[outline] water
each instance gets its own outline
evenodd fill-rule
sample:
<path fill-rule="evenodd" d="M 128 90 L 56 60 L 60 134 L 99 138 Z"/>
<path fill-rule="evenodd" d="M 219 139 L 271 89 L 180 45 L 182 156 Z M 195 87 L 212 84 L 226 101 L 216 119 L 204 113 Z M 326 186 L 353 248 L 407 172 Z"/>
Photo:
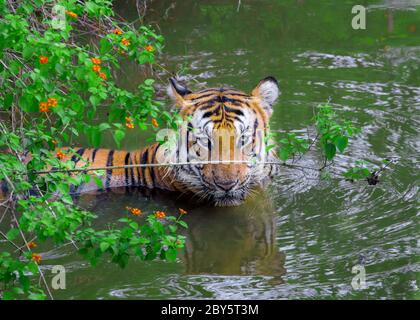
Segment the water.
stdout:
<path fill-rule="evenodd" d="M 173 214 L 179 206 L 188 210 L 186 220 L 189 225 L 187 247 L 176 263 L 131 261 L 125 270 L 105 261 L 93 269 L 69 246 L 45 252 L 44 259 L 46 265 L 63 264 L 67 267 L 67 290 L 53 292 L 57 298 L 105 299 L 169 298 L 272 299 L 303 298 L 397 299 L 419 298 L 419 248 L 418 192 L 420 101 L 420 7 L 417 1 L 368 1 L 367 30 L 351 30 L 351 1 L 243 1 L 238 12 L 237 1 L 154 1 L 148 4 L 147 21 L 157 24 L 166 39 L 166 48 L 160 64 L 171 71 L 180 71 L 192 89 L 227 84 L 249 92 L 263 76 L 277 76 L 282 93 L 271 121 L 274 130 L 292 131 L 304 136 L 311 128 L 313 109 L 317 104 L 330 100 L 340 117 L 354 121 L 363 131 L 352 140 L 346 155 L 340 155 L 333 166 L 340 172 L 355 160 L 363 158 L 378 164 L 383 157 L 397 160 L 382 176 L 379 184 L 371 187 L 364 182 L 352 183 L 337 179 L 322 182 L 314 173 L 283 169 L 269 189 L 237 208 L 216 208 L 194 205 L 171 195 L 156 193 L 150 196 L 139 193 L 128 195 L 110 194 L 82 197 L 82 203 L 99 215 L 100 226 L 117 221 L 127 205 L 149 210 L 160 209 Z M 118 81 L 126 87 L 136 86 L 144 74 L 125 64 Z M 351 285 L 354 265 L 364 265 L 366 272 L 366 289 L 354 290 Z M 132 22 L 137 18 L 134 1 L 119 1 L 117 11 Z M 145 135 L 134 131 L 124 142 L 128 150 L 146 145 Z M 302 164 L 315 166 L 318 154 L 308 154 Z M 169 75 L 157 67 L 156 74 L 166 80 Z M 164 87 L 160 85 L 159 97 L 164 95 Z M 114 147 L 110 138 L 105 146 Z"/>

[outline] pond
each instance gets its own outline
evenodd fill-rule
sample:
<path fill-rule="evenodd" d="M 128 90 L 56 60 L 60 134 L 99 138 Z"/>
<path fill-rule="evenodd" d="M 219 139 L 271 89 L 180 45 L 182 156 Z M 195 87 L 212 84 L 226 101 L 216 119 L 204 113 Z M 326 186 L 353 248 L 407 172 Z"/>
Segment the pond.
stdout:
<path fill-rule="evenodd" d="M 44 253 L 45 269 L 60 263 L 67 269 L 67 289 L 55 291 L 54 296 L 60 299 L 183 299 L 197 298 L 240 299 L 336 299 L 396 299 L 419 298 L 419 226 L 418 222 L 420 93 L 420 6 L 418 1 L 363 1 L 367 8 L 367 30 L 353 30 L 351 25 L 353 1 L 259 0 L 231 1 L 170 1 L 156 0 L 148 3 L 146 21 L 157 26 L 165 38 L 165 50 L 155 74 L 165 80 L 170 76 L 164 69 L 179 72 L 193 90 L 212 86 L 229 85 L 248 92 L 263 78 L 271 74 L 279 80 L 281 95 L 274 109 L 271 125 L 274 130 L 294 132 L 304 136 L 311 127 L 314 107 L 329 100 L 341 118 L 351 120 L 363 129 L 352 141 L 348 151 L 336 159 L 334 166 L 341 171 L 359 158 L 378 163 L 386 157 L 396 161 L 382 175 L 379 184 L 371 186 L 364 182 L 349 182 L 342 179 L 323 180 L 313 172 L 282 169 L 266 192 L 261 192 L 239 207 L 219 208 L 196 204 L 167 194 L 136 192 L 130 195 L 112 193 L 99 196 L 81 196 L 81 204 L 96 213 L 102 226 L 120 219 L 126 206 L 135 206 L 147 211 L 159 209 L 173 214 L 180 207 L 188 210 L 187 246 L 174 263 L 130 261 L 125 270 L 105 261 L 92 269 L 69 245 Z M 124 65 L 118 81 L 129 88 L 143 80 L 143 73 L 129 65 Z M 135 1 L 116 1 L 117 11 L 129 21 L 137 20 Z M 364 266 L 366 275 L 366 287 L 356 291 L 351 285 L 353 277 L 352 268 L 357 265 Z M 148 143 L 146 135 L 135 132 L 125 139 L 123 147 L 129 149 L 141 148 Z M 310 166 L 316 165 L 317 154 L 308 154 L 303 162 Z M 115 147 L 110 138 L 104 147 Z M 164 89 L 161 84 L 158 95 L 163 97 Z"/>

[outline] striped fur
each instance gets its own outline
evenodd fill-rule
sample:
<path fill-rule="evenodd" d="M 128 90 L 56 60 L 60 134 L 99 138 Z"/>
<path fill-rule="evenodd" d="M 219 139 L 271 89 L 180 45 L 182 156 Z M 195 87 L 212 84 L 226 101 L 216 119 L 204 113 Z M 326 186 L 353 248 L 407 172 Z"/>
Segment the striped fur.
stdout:
<path fill-rule="evenodd" d="M 85 166 L 88 161 L 90 167 L 118 166 L 136 164 L 147 164 L 185 161 L 228 160 L 237 160 L 237 154 L 243 162 L 253 159 L 261 161 L 274 161 L 276 157 L 273 151 L 265 152 L 266 141 L 257 134 L 261 132 L 267 134 L 273 104 L 279 93 L 277 82 L 273 77 L 262 79 L 250 95 L 232 88 L 212 88 L 193 93 L 172 78 L 168 91 L 178 107 L 185 122 L 176 146 L 156 143 L 133 152 L 104 149 L 96 149 L 78 148 L 70 159 L 79 167 Z M 239 205 L 256 188 L 264 185 L 268 178 L 275 174 L 276 167 L 271 165 L 243 163 L 233 163 L 229 164 L 195 164 L 171 167 L 154 167 L 110 169 L 101 177 L 104 189 L 108 189 L 125 186 L 128 192 L 130 187 L 142 186 L 151 189 L 155 188 L 192 194 L 196 199 L 208 201 L 218 206 Z M 71 191 L 84 192 L 99 189 L 93 181 Z M 222 141 L 224 136 L 229 137 L 228 141 Z M 184 144 L 179 141 L 184 140 Z"/>

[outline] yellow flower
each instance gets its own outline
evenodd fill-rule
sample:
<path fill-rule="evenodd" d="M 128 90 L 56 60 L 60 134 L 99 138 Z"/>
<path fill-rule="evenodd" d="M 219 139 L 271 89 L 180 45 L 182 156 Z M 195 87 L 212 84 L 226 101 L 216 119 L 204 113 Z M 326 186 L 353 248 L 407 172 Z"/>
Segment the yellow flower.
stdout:
<path fill-rule="evenodd" d="M 112 33 L 116 34 L 117 35 L 122 35 L 123 31 L 122 33 L 121 29 L 117 28 L 116 27 L 113 31 L 112 29 Z"/>
<path fill-rule="evenodd" d="M 147 45 L 145 48 L 146 51 L 150 52 L 154 51 L 154 47 L 150 45 Z"/>
<path fill-rule="evenodd" d="M 54 107 L 57 106 L 57 102 L 58 102 L 56 98 L 48 98 L 47 102 L 48 106 Z"/>
<path fill-rule="evenodd" d="M 126 46 L 129 46 L 130 45 L 130 41 L 128 39 L 124 38 L 121 40 L 121 43 Z"/>

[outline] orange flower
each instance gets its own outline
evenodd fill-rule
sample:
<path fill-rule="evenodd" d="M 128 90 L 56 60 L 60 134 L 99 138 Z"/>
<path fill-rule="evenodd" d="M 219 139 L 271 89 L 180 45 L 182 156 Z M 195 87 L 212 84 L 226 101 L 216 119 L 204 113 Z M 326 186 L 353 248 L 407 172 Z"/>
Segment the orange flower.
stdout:
<path fill-rule="evenodd" d="M 62 151 L 58 151 L 56 154 L 56 156 L 59 160 L 63 160 L 65 156 L 65 155 Z"/>
<path fill-rule="evenodd" d="M 72 18 L 76 19 L 78 17 L 77 14 L 71 11 L 66 11 L 66 14 Z"/>
<path fill-rule="evenodd" d="M 36 246 L 38 245 L 34 242 L 32 241 L 28 243 L 28 248 L 31 249 L 38 247 Z"/>
<path fill-rule="evenodd" d="M 140 209 L 136 208 L 131 208 L 131 210 L 130 210 L 132 215 L 137 216 L 139 216 L 142 212 Z"/>
<path fill-rule="evenodd" d="M 58 143 L 54 138 L 51 142 L 55 145 L 59 144 Z"/>
<path fill-rule="evenodd" d="M 100 65 L 102 61 L 100 60 L 102 59 L 96 58 L 91 58 L 92 63 L 96 65 Z"/>
<path fill-rule="evenodd" d="M 134 124 L 132 123 L 132 119 L 129 117 L 124 118 L 126 119 L 126 127 L 130 129 L 133 129 L 134 128 Z"/>
<path fill-rule="evenodd" d="M 34 261 L 36 263 L 40 263 L 42 259 L 42 256 L 39 254 L 33 253 L 32 256 L 32 261 Z"/>
<path fill-rule="evenodd" d="M 39 111 L 42 112 L 48 112 L 49 110 L 49 106 L 47 102 L 40 102 L 39 107 Z"/>
<path fill-rule="evenodd" d="M 130 41 L 128 39 L 124 38 L 123 38 L 121 42 L 123 45 L 128 46 L 130 45 Z"/>
<path fill-rule="evenodd" d="M 184 215 L 187 214 L 187 211 L 181 208 L 177 209 L 179 210 L 180 215 Z"/>
<path fill-rule="evenodd" d="M 102 78 L 104 80 L 108 79 L 107 78 L 106 74 L 102 72 L 98 72 L 100 73 L 98 74 L 100 78 Z"/>
<path fill-rule="evenodd" d="M 45 64 L 48 63 L 48 57 L 41 55 L 40 54 L 39 61 L 41 64 Z"/>
<path fill-rule="evenodd" d="M 161 211 L 156 211 L 155 213 L 155 217 L 159 219 L 164 219 L 166 216 L 165 212 Z"/>
<path fill-rule="evenodd" d="M 112 29 L 112 33 L 116 34 L 117 35 L 122 35 L 123 31 L 122 33 L 121 29 L 117 28 L 116 27 L 113 31 Z"/>
<path fill-rule="evenodd" d="M 97 73 L 101 71 L 101 67 L 98 65 L 94 65 L 93 67 L 92 65 L 92 69 L 95 73 L 96 71 Z"/>
<path fill-rule="evenodd" d="M 48 98 L 47 102 L 48 106 L 53 107 L 57 106 L 57 99 L 55 98 Z"/>
<path fill-rule="evenodd" d="M 159 126 L 157 120 L 154 118 L 152 118 L 151 122 L 154 127 L 157 128 Z"/>
<path fill-rule="evenodd" d="M 145 48 L 146 51 L 150 52 L 154 51 L 154 47 L 150 45 L 147 45 Z"/>

